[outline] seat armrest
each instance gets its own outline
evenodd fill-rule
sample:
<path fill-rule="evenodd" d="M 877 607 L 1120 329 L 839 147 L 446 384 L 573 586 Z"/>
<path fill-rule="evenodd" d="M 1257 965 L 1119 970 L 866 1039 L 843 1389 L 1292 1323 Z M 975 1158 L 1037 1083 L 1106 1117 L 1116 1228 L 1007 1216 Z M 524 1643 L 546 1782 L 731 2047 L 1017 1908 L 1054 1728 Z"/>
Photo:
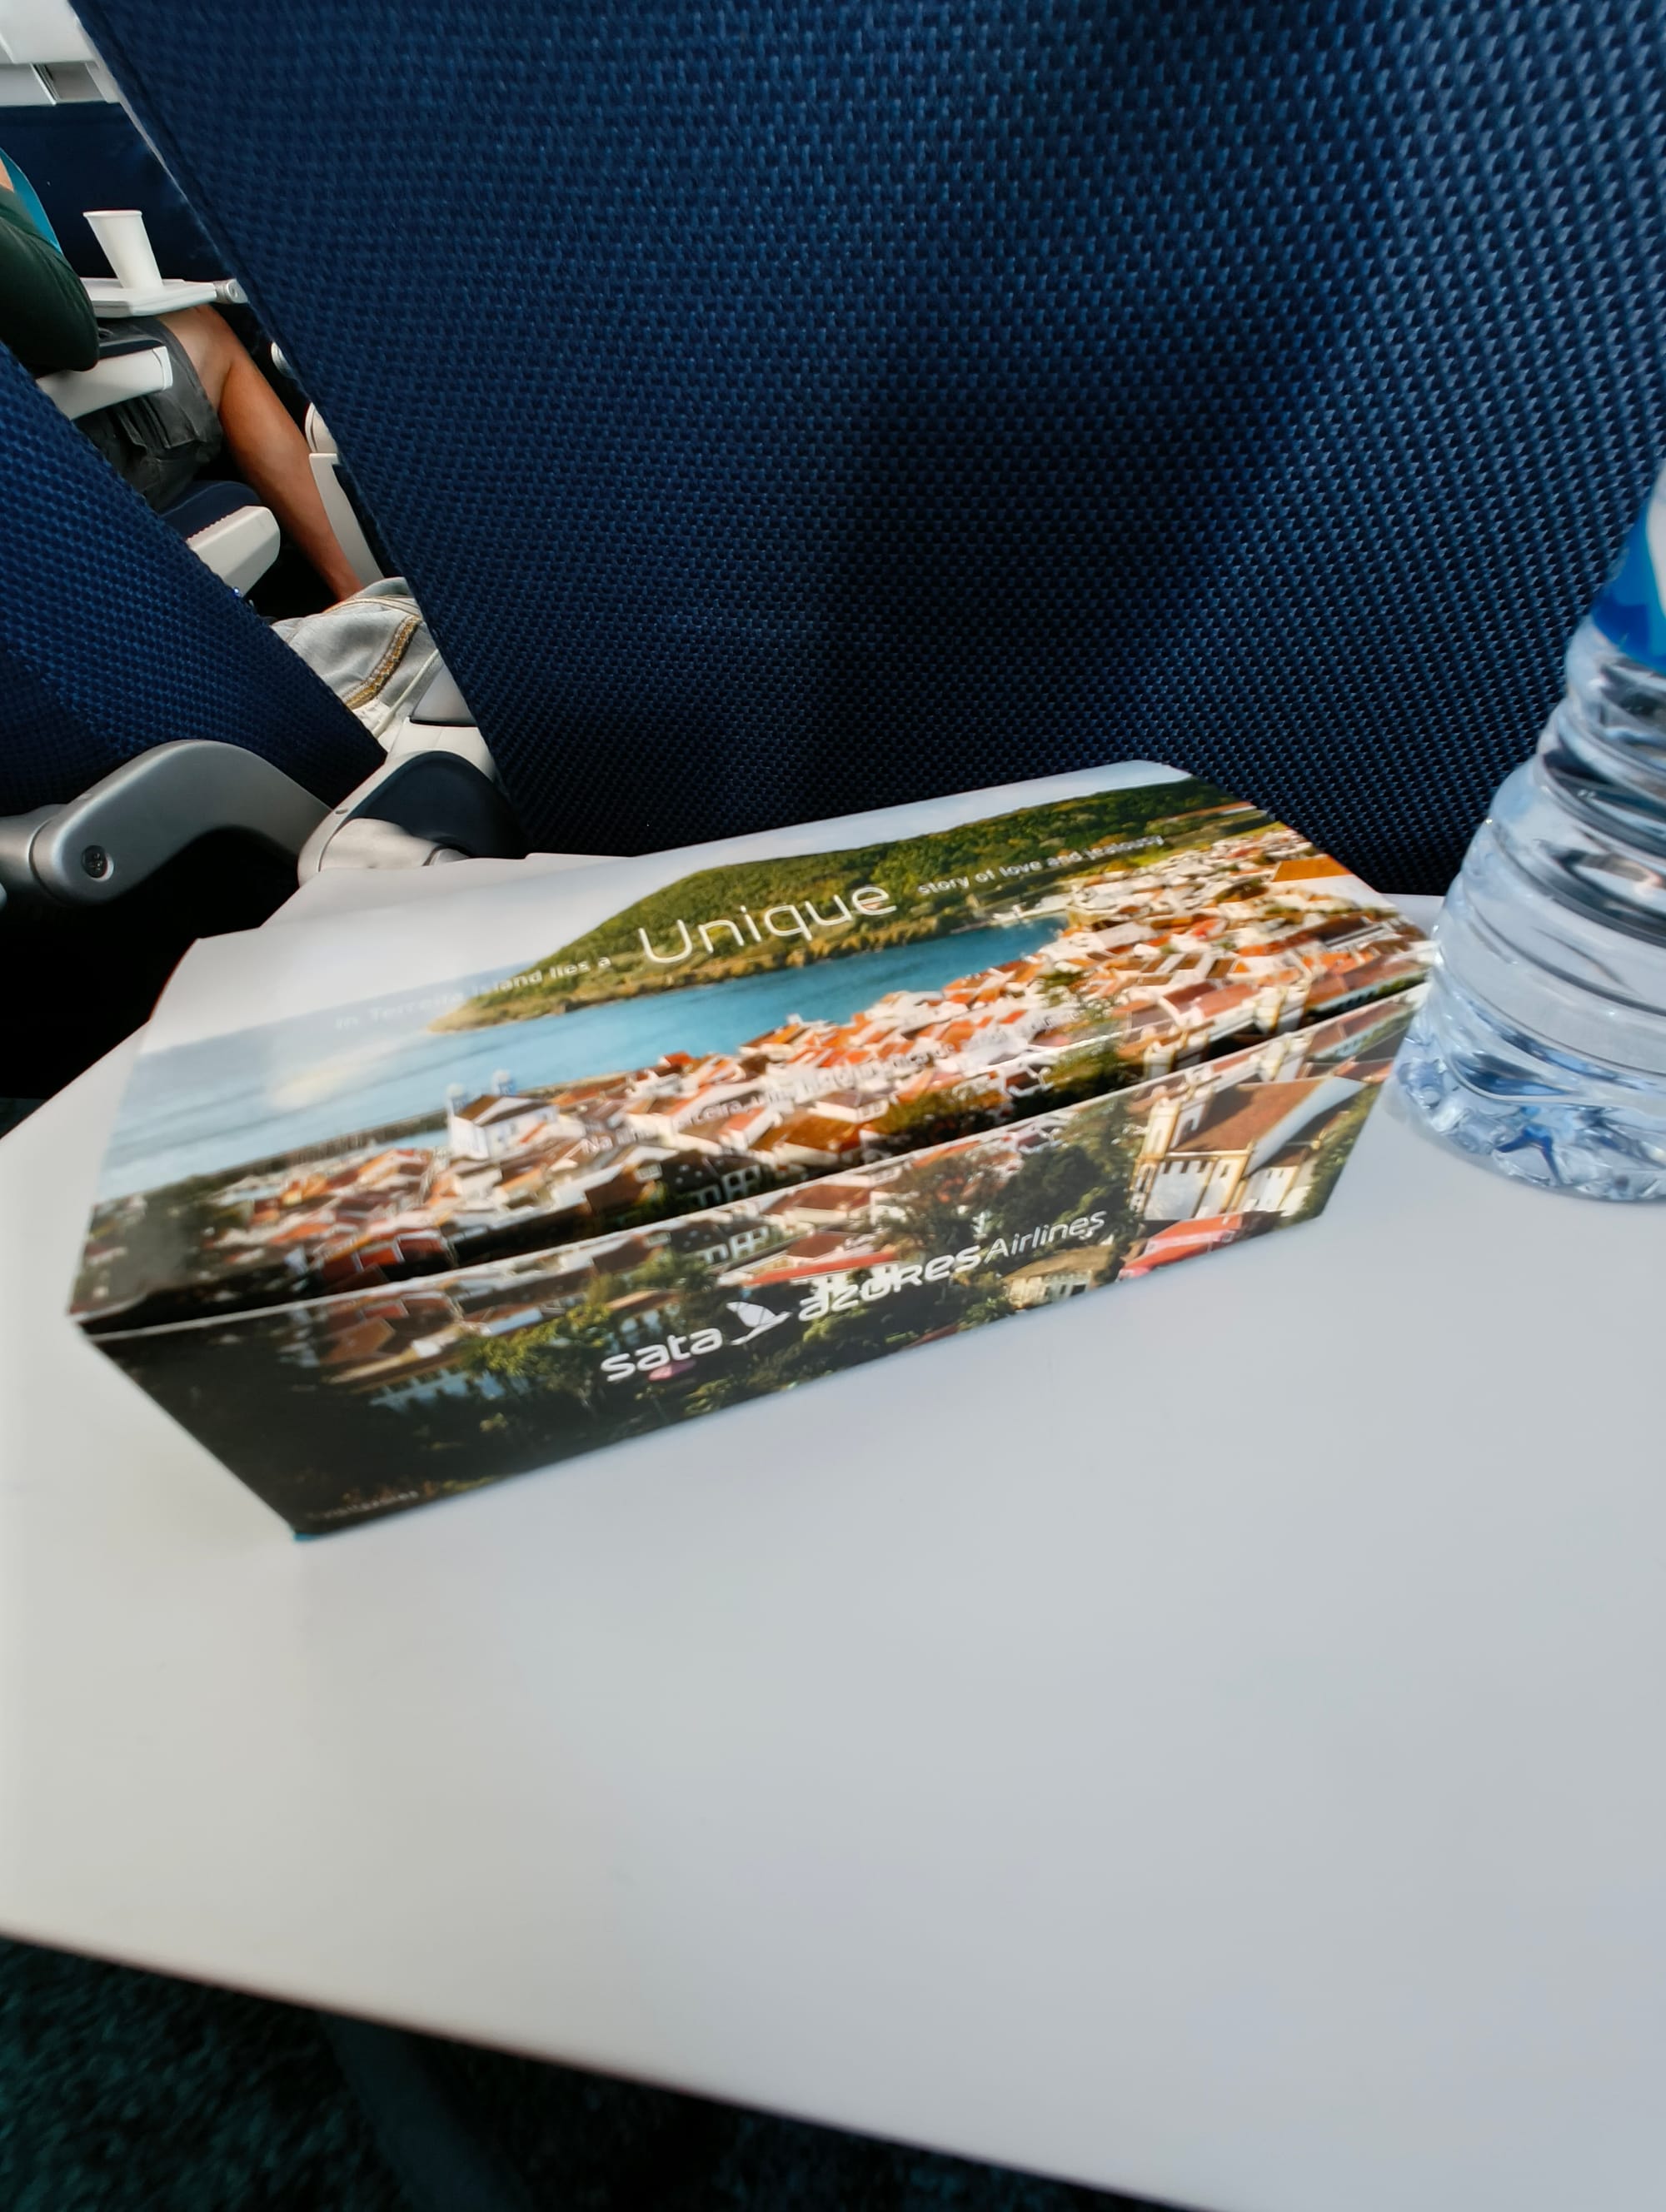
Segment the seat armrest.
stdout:
<path fill-rule="evenodd" d="M 388 759 L 382 767 L 319 821 L 301 854 L 296 874 L 302 884 L 327 868 L 418 868 L 460 859 L 523 858 L 528 848 L 513 811 L 497 787 L 495 765 L 477 728 L 471 724 L 447 726 L 404 718 L 387 732 Z"/>
<path fill-rule="evenodd" d="M 154 337 L 142 328 L 125 329 L 119 324 L 105 323 L 97 327 L 100 361 L 151 349 L 157 343 Z"/>
<path fill-rule="evenodd" d="M 134 886 L 196 840 L 214 831 L 233 830 L 252 836 L 285 855 L 297 855 L 328 810 L 323 802 L 258 756 L 237 746 L 204 740 L 181 740 L 159 746 L 125 763 L 67 805 L 0 819 L 0 902 L 20 895 L 81 905 L 104 903 Z"/>
<path fill-rule="evenodd" d="M 161 519 L 183 538 L 200 560 L 240 594 L 245 592 L 269 568 L 279 549 L 280 532 L 275 518 L 245 486 L 235 483 L 203 482 L 193 487 L 161 512 Z"/>
<path fill-rule="evenodd" d="M 269 508 L 252 504 L 239 509 L 188 536 L 185 542 L 200 560 L 241 596 L 271 567 L 282 543 L 279 526 Z"/>
<path fill-rule="evenodd" d="M 107 354 L 88 369 L 53 371 L 35 379 L 38 386 L 69 420 L 131 398 L 153 395 L 171 388 L 173 366 L 167 347 L 152 343 L 141 349 Z"/>

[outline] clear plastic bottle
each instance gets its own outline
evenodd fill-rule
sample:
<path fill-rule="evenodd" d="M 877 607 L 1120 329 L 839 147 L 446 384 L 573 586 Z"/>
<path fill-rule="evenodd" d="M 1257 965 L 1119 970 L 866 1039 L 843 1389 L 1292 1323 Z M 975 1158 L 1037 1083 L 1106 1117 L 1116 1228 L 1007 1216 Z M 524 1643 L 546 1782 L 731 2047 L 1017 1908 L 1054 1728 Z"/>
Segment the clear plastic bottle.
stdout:
<path fill-rule="evenodd" d="M 1666 621 L 1660 586 L 1666 575 L 1666 473 L 1663 470 L 1613 578 L 1568 646 L 1566 690 L 1529 762 L 1506 779 L 1468 850 L 1435 932 L 1440 961 L 1398 1062 L 1401 1086 L 1430 1126 L 1449 1142 L 1505 1174 L 1545 1187 L 1610 1200 L 1666 1200 Z"/>

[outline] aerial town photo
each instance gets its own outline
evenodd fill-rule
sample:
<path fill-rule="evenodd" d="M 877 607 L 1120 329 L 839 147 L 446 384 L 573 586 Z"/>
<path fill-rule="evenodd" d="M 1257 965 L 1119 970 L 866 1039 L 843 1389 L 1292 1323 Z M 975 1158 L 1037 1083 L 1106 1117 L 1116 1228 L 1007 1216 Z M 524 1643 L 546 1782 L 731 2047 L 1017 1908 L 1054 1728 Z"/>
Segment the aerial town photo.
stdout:
<path fill-rule="evenodd" d="M 779 864 L 747 904 L 743 869 L 708 872 L 718 899 L 678 883 L 543 964 L 417 1024 L 394 1058 L 378 1038 L 374 1103 L 356 1085 L 330 1103 L 330 1133 L 250 1158 L 245 1111 L 229 1139 L 235 1165 L 107 1196 L 94 1213 L 76 1310 L 135 1324 L 333 1292 L 664 1220 L 991 1128 L 1322 1020 L 1418 979 L 1426 950 L 1411 924 L 1296 833 L 1203 784 L 1137 787 L 867 853 Z M 686 917 L 666 927 L 666 910 L 721 903 L 727 915 L 694 925 L 701 948 L 679 974 L 675 956 L 694 943 Z M 291 1093 L 314 1076 L 337 1032 L 325 1029 L 284 1073 Z M 516 1079 L 525 1063 L 550 1051 L 580 1065 L 558 1080 Z M 628 1066 L 607 1059 L 610 1046 L 659 1044 Z M 848 858 L 872 879 L 827 892 Z M 175 1124 L 199 1103 L 167 1101 Z"/>
<path fill-rule="evenodd" d="M 90 1230 L 76 1308 L 111 1352 L 299 1528 L 329 1528 L 510 1473 L 1259 1235 L 1317 1212 L 1392 1059 L 1428 949 L 1409 922 L 1291 830 L 1201 784 L 1128 788 L 885 849 L 684 879 L 538 964 L 463 995 L 411 1041 L 436 1097 L 370 1126 L 356 1089 L 335 1109 L 357 1127 L 100 1202 Z M 553 1080 L 516 1079 L 526 1042 L 601 1019 L 670 1048 L 608 1067 L 588 1037 Z M 485 1081 L 440 1081 L 465 1058 Z"/>
<path fill-rule="evenodd" d="M 1038 1307 L 1300 1223 L 1322 1209 L 1411 1017 L 1415 994 L 1401 994 L 1136 1086 L 893 1160 L 763 1193 L 702 1213 L 368 1291 L 101 1339 L 116 1359 L 298 1530 L 314 1534 L 472 1487 Z"/>

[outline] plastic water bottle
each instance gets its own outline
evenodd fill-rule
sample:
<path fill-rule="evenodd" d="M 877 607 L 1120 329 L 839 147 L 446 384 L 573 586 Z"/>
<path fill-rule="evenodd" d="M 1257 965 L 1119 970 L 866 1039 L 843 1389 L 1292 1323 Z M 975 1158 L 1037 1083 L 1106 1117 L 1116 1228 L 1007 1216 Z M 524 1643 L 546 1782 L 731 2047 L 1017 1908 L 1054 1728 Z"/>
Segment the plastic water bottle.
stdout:
<path fill-rule="evenodd" d="M 1504 1173 L 1545 1187 L 1609 1200 L 1666 1199 L 1666 470 L 1663 471 L 1614 574 L 1566 651 L 1566 687 L 1530 761 L 1506 779 L 1468 850 L 1435 932 L 1440 961 L 1398 1062 L 1402 1089 L 1442 1138 Z"/>

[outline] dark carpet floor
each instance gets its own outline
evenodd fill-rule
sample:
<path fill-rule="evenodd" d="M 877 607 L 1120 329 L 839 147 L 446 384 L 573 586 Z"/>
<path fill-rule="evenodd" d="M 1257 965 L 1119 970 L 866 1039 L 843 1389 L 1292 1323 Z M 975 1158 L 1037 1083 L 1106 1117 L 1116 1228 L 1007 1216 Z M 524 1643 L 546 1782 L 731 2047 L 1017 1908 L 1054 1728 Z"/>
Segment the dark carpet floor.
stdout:
<path fill-rule="evenodd" d="M 1131 2200 L 427 2038 L 329 2021 L 314 2013 L 22 1945 L 0 1942 L 0 2206 L 12 2212 L 1142 2212 Z"/>

